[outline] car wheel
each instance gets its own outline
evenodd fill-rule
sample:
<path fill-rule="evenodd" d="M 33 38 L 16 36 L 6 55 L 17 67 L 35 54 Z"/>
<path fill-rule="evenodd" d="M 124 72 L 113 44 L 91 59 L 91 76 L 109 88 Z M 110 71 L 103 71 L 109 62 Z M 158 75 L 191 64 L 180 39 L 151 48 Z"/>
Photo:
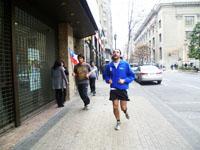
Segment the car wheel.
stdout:
<path fill-rule="evenodd" d="M 157 81 L 158 84 L 161 84 L 162 81 Z"/>
<path fill-rule="evenodd" d="M 144 85 L 144 82 L 142 81 L 139 82 L 141 83 L 139 84 Z"/>

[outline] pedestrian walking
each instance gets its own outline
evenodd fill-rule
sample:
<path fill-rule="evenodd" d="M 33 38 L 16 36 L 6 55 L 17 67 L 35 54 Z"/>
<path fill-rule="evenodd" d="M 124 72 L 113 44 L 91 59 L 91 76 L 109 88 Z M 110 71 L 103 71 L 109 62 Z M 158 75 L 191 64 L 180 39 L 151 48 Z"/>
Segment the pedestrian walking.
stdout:
<path fill-rule="evenodd" d="M 109 60 L 107 58 L 101 68 L 101 71 L 103 80 L 105 80 L 104 74 L 105 70 L 107 64 L 109 64 Z"/>
<path fill-rule="evenodd" d="M 96 79 L 98 79 L 98 70 L 96 66 L 95 65 L 94 61 L 92 61 L 90 62 L 91 68 L 91 72 L 90 73 L 89 80 L 91 92 L 93 95 L 94 97 L 96 93 Z"/>
<path fill-rule="evenodd" d="M 58 107 L 64 107 L 64 101 L 65 95 L 64 91 L 66 91 L 66 89 L 68 82 L 65 72 L 65 70 L 63 66 L 64 65 L 62 60 L 58 59 L 59 60 L 56 60 L 51 70 L 52 82 L 52 87 L 55 91 L 56 102 L 57 102 Z"/>
<path fill-rule="evenodd" d="M 121 107 L 121 109 L 124 113 L 126 118 L 129 119 L 130 117 L 127 110 L 127 101 L 129 101 L 127 90 L 129 86 L 129 82 L 130 84 L 134 79 L 134 74 L 131 69 L 130 65 L 125 61 L 121 59 L 121 51 L 118 49 L 114 50 L 113 51 L 112 58 L 112 62 L 109 63 L 106 67 L 104 74 L 106 83 L 110 84 L 110 98 L 108 98 L 112 101 L 113 107 L 113 112 L 117 121 L 117 123 L 115 127 L 116 130 L 119 130 L 121 122 L 120 123 L 120 118 L 119 103 Z"/>
<path fill-rule="evenodd" d="M 174 66 L 173 63 L 170 67 L 172 71 L 174 67 Z"/>
<path fill-rule="evenodd" d="M 75 65 L 74 69 L 73 76 L 75 76 L 75 79 L 79 94 L 84 103 L 84 108 L 82 109 L 87 110 L 88 110 L 88 105 L 90 104 L 90 100 L 88 95 L 88 91 L 89 79 L 91 68 L 89 64 L 85 62 L 85 59 L 83 55 L 79 53 L 78 58 L 79 63 L 76 65 Z"/>

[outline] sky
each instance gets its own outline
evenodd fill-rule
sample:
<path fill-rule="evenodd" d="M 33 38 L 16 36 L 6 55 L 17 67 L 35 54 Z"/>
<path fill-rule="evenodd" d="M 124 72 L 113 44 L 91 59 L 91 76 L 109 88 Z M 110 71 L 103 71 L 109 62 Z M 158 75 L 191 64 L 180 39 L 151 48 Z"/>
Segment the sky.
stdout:
<path fill-rule="evenodd" d="M 112 0 L 111 3 L 112 18 L 113 28 L 113 34 L 117 34 L 116 44 L 116 48 L 118 48 L 122 50 L 125 49 L 125 44 L 127 43 L 128 27 L 128 9 L 130 5 L 128 5 L 132 2 L 133 2 L 134 14 L 134 19 L 137 19 L 146 16 L 150 11 L 156 3 L 159 0 Z M 113 42 L 115 42 L 114 40 Z M 139 16 L 141 17 L 138 17 Z M 142 21 L 141 22 L 142 24 Z"/>
<path fill-rule="evenodd" d="M 130 2 L 133 2 L 134 14 L 134 19 L 142 20 L 138 24 L 138 28 L 144 20 L 139 19 L 137 18 L 141 18 L 145 19 L 145 16 L 147 16 L 152 8 L 157 4 L 160 2 L 164 3 L 175 2 L 183 2 L 200 1 L 198 0 L 111 0 L 111 9 L 112 15 L 113 31 L 113 35 L 116 34 L 117 34 L 116 47 L 117 48 L 121 49 L 123 51 L 125 48 L 125 44 L 127 43 L 128 39 L 128 10 Z M 115 42 L 113 39 L 113 49 L 115 46 Z"/>

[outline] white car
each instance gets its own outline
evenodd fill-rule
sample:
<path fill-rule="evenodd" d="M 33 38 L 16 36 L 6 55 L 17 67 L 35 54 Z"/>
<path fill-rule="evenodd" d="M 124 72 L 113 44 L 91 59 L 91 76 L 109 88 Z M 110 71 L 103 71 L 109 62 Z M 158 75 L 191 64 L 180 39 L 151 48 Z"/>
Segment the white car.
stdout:
<path fill-rule="evenodd" d="M 135 73 L 138 67 L 131 67 L 131 70 Z"/>
<path fill-rule="evenodd" d="M 162 70 L 161 71 L 158 67 L 151 65 L 146 65 L 142 66 L 139 66 L 135 72 L 135 77 L 137 81 L 143 83 L 141 82 L 150 81 L 157 81 L 158 84 L 161 84 L 163 76 L 162 73 L 163 73 Z"/>

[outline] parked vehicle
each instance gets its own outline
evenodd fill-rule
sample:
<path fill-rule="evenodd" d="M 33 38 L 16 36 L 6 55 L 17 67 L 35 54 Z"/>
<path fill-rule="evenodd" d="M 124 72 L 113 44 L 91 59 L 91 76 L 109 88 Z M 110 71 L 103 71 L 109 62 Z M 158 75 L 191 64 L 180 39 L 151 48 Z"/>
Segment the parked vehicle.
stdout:
<path fill-rule="evenodd" d="M 143 83 L 141 82 L 151 81 L 155 81 L 159 84 L 161 84 L 163 76 L 162 74 L 162 70 L 155 66 L 151 65 L 146 65 L 142 66 L 139 66 L 135 72 L 135 77 L 137 81 Z"/>
<path fill-rule="evenodd" d="M 132 71 L 135 73 L 138 68 L 139 67 L 131 67 Z"/>
<path fill-rule="evenodd" d="M 132 64 L 134 63 L 130 64 L 132 71 L 135 73 L 138 67 L 138 64 Z"/>

